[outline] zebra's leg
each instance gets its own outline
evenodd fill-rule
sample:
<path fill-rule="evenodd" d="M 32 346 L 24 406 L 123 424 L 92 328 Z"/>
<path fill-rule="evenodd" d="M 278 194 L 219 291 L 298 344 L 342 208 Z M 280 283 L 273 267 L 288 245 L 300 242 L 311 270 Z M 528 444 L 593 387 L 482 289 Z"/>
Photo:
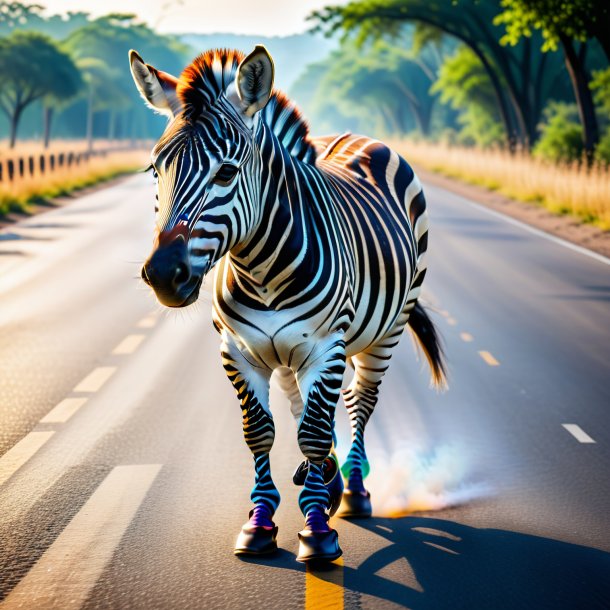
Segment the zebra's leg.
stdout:
<path fill-rule="evenodd" d="M 269 453 L 273 444 L 275 432 L 274 423 L 269 407 L 269 382 L 271 373 L 268 369 L 257 366 L 245 357 L 229 334 L 223 333 L 222 350 L 222 359 L 226 374 L 233 385 L 242 406 L 243 428 L 245 440 L 253 455 L 255 470 L 255 482 L 250 496 L 254 506 L 250 512 L 248 522 L 243 526 L 236 543 L 235 555 L 258 555 L 272 552 L 277 549 L 277 528 L 272 519 L 280 501 L 280 495 L 271 477 Z"/>
<path fill-rule="evenodd" d="M 369 465 L 365 449 L 364 434 L 366 426 L 378 400 L 379 387 L 388 367 L 392 351 L 398 342 L 406 323 L 405 316 L 401 316 L 398 324 L 384 337 L 365 351 L 353 356 L 354 376 L 351 383 L 343 392 L 344 401 L 350 418 L 351 430 L 351 447 L 342 469 L 346 482 L 340 516 L 347 518 L 362 518 L 372 516 L 372 507 L 369 493 L 364 486 L 364 478 L 369 474 Z"/>
<path fill-rule="evenodd" d="M 331 452 L 333 443 L 333 432 L 335 408 L 338 401 L 345 367 L 345 344 L 342 337 L 329 337 L 329 343 L 322 356 L 296 373 L 297 382 L 304 400 L 304 407 L 298 426 L 298 440 L 299 446 L 307 461 L 308 465 L 302 491 L 299 496 L 299 506 L 305 518 L 305 528 L 299 533 L 300 545 L 298 561 L 331 560 L 338 558 L 343 553 L 339 547 L 337 532 L 328 525 L 329 516 L 327 512 L 331 503 L 330 493 L 324 479 L 324 463 Z"/>
<path fill-rule="evenodd" d="M 343 482 L 339 466 L 339 461 L 333 448 L 336 443 L 333 427 L 333 447 L 330 454 L 323 463 L 323 470 L 324 482 L 330 494 L 329 515 L 333 515 L 339 507 L 343 492 Z M 281 389 L 289 400 L 292 414 L 298 426 L 303 412 L 304 405 L 294 373 L 289 367 L 281 367 L 276 370 L 277 379 Z M 303 485 L 308 471 L 309 463 L 306 459 L 299 465 L 294 474 L 293 481 L 296 485 Z"/>

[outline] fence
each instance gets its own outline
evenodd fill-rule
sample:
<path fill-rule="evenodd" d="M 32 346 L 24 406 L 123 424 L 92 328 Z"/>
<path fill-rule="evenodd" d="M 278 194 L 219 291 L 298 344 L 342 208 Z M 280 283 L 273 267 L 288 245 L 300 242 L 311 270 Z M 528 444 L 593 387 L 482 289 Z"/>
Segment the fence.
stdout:
<path fill-rule="evenodd" d="M 91 150 L 52 152 L 16 156 L 12 158 L 0 159 L 0 183 L 11 182 L 18 180 L 30 178 L 36 175 L 43 175 L 50 174 L 59 169 L 72 167 L 87 163 L 91 159 L 97 157 L 103 157 L 116 152 L 126 152 L 145 148 L 149 144 L 144 142 L 136 142 L 127 144 Z"/>

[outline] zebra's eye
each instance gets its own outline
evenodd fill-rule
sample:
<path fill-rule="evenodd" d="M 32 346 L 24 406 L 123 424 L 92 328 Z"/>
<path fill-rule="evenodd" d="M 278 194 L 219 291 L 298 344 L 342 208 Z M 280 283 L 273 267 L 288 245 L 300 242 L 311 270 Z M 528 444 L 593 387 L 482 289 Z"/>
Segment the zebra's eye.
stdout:
<path fill-rule="evenodd" d="M 237 175 L 239 167 L 228 163 L 223 163 L 220 167 L 212 180 L 213 183 L 220 186 L 227 186 L 231 184 Z"/>

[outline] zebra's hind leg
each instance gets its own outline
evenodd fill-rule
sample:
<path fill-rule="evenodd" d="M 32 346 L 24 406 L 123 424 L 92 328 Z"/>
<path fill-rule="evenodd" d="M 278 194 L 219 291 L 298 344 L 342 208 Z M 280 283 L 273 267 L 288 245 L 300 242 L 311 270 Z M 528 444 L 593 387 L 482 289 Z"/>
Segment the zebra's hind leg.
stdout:
<path fill-rule="evenodd" d="M 299 496 L 299 506 L 305 518 L 305 528 L 299 533 L 300 547 L 297 560 L 303 562 L 323 560 L 331 561 L 341 556 L 342 552 L 339 546 L 337 532 L 329 526 L 330 490 L 325 484 L 324 475 L 324 464 L 332 450 L 334 417 L 345 367 L 345 346 L 343 338 L 332 338 L 323 359 L 319 358 L 311 366 L 297 372 L 297 380 L 302 394 L 305 398 L 303 412 L 298 425 L 298 440 L 300 448 L 307 461 L 308 465 L 302 491 Z"/>
<path fill-rule="evenodd" d="M 271 372 L 255 366 L 245 358 L 231 337 L 223 336 L 222 351 L 223 366 L 236 391 L 242 406 L 243 426 L 244 438 L 253 455 L 255 470 L 255 483 L 250 495 L 254 505 L 249 514 L 249 520 L 244 525 L 238 537 L 234 551 L 236 555 L 260 555 L 277 551 L 277 528 L 272 519 L 280 501 L 280 496 L 271 476 L 269 453 L 273 444 L 275 432 L 274 423 L 269 407 L 269 383 Z"/>
<path fill-rule="evenodd" d="M 352 357 L 354 369 L 354 377 L 348 388 L 343 391 L 344 400 L 350 419 L 352 440 L 350 450 L 342 469 L 346 483 L 339 515 L 344 518 L 363 518 L 370 517 L 372 513 L 370 494 L 364 486 L 364 480 L 369 472 L 369 465 L 365 449 L 364 434 L 367 423 L 376 405 L 381 381 L 389 365 L 392 350 L 397 343 L 405 325 L 401 326 L 365 351 Z"/>

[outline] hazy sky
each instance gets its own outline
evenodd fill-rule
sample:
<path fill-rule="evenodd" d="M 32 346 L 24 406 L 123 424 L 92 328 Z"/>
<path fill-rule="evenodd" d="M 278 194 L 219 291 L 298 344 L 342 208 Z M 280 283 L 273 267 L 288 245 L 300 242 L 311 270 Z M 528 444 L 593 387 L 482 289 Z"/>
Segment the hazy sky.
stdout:
<path fill-rule="evenodd" d="M 329 4 L 342 4 L 347 0 L 157 0 L 38 0 L 46 6 L 49 13 L 64 13 L 68 11 L 80 10 L 88 12 L 96 16 L 111 12 L 129 12 L 137 14 L 160 31 L 167 32 L 181 32 L 208 33 L 219 32 L 270 35 L 286 35 L 304 31 L 308 26 L 304 19 L 311 11 Z"/>

